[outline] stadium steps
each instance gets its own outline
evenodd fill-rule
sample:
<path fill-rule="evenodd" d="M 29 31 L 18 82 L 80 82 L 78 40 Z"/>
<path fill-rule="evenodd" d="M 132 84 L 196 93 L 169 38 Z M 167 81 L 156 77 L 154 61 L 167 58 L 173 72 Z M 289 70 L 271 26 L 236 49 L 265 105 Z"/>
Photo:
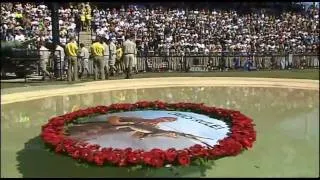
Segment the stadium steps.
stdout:
<path fill-rule="evenodd" d="M 91 46 L 92 42 L 91 32 L 82 31 L 81 33 L 80 31 L 79 38 L 79 43 L 83 43 L 85 46 L 85 47 L 89 48 Z"/>

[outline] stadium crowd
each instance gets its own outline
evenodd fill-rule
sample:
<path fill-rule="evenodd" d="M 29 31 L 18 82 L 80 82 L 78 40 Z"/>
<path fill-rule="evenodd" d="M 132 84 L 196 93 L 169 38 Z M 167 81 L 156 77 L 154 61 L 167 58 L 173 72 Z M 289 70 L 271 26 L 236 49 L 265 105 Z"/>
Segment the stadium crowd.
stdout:
<path fill-rule="evenodd" d="M 308 52 L 317 51 L 319 47 L 319 7 L 310 8 L 308 12 L 302 13 L 284 12 L 278 16 L 263 12 L 247 14 L 239 14 L 235 11 L 203 10 L 198 10 L 158 8 L 150 9 L 143 7 L 132 6 L 127 8 L 115 9 L 98 9 L 96 6 L 91 13 L 91 8 L 89 4 L 82 4 L 76 7 L 70 6 L 67 8 L 60 7 L 59 13 L 60 40 L 62 44 L 66 44 L 69 37 L 76 37 L 77 28 L 89 26 L 91 21 L 97 35 L 116 40 L 123 40 L 125 36 L 128 32 L 135 34 L 137 45 L 139 52 L 153 51 L 164 53 L 185 52 L 204 53 L 225 51 L 230 52 L 279 52 L 283 51 L 294 52 Z M 47 6 L 33 3 L 1 3 L 1 10 L 2 14 L 1 21 L 1 39 L 9 41 L 14 40 L 18 40 L 23 41 L 34 37 L 38 37 L 38 39 L 52 41 L 52 33 L 50 12 Z"/>
<path fill-rule="evenodd" d="M 36 37 L 40 41 L 45 41 L 52 42 L 53 39 L 52 34 L 52 26 L 51 13 L 47 5 L 41 4 L 37 5 L 36 3 L 1 3 L 1 40 L 10 41 L 16 40 L 21 41 L 29 40 Z M 84 23 L 82 21 L 91 20 L 91 13 L 90 6 L 87 4 L 82 6 L 76 7 L 70 6 L 67 8 L 61 7 L 59 10 L 59 19 L 60 41 L 64 46 L 70 37 L 78 38 L 77 34 Z M 81 21 L 78 27 L 77 25 L 77 21 Z"/>
<path fill-rule="evenodd" d="M 201 57 L 196 60 L 207 66 L 206 70 L 212 70 L 219 66 L 220 70 L 231 67 L 236 69 L 242 65 L 256 67 L 252 69 L 280 67 L 284 69 L 292 65 L 298 67 L 302 64 L 315 67 L 319 65 L 319 59 L 316 55 L 292 58 L 292 54 L 306 53 L 315 54 L 319 52 L 319 7 L 313 6 L 306 11 L 301 12 L 285 11 L 278 14 L 272 14 L 262 9 L 258 11 L 247 13 L 240 13 L 241 11 L 231 10 L 205 9 L 171 8 L 165 7 L 149 8 L 133 5 L 126 7 L 100 9 L 96 7 L 92 9 L 90 3 L 76 3 L 72 5 L 62 6 L 59 10 L 59 24 L 60 44 L 55 47 L 56 52 L 55 58 L 62 60 L 54 66 L 64 69 L 64 75 L 70 68 L 67 59 L 71 56 L 67 44 L 71 43 L 73 48 L 72 57 L 87 61 L 93 57 L 87 53 L 83 53 L 86 49 L 83 42 L 79 42 L 78 35 L 80 31 L 92 31 L 93 39 L 103 39 L 104 51 L 103 55 L 106 66 L 112 61 L 113 70 L 124 71 L 122 56 L 126 54 L 121 47 L 126 38 L 134 36 L 136 50 L 135 54 L 133 68 L 138 72 L 137 61 L 141 71 L 155 71 L 152 69 L 166 69 L 177 70 L 188 69 L 194 64 L 194 58 L 187 55 L 212 55 L 209 57 Z M 53 42 L 51 11 L 46 5 L 34 3 L 1 3 L 1 23 L 0 32 L 2 41 L 23 41 L 36 38 L 39 43 L 32 47 L 43 52 L 51 50 L 44 42 Z M 46 66 L 50 55 L 46 53 L 42 64 L 42 69 L 49 76 Z M 155 55 L 152 61 L 146 55 Z M 112 53 L 109 47 L 110 43 L 114 47 Z M 300 63 L 301 58 L 305 63 Z M 85 68 L 89 69 L 86 62 Z M 86 54 L 85 58 L 80 54 Z M 278 57 L 273 56 L 280 53 Z"/>
<path fill-rule="evenodd" d="M 290 52 L 309 52 L 316 51 L 319 47 L 319 8 L 310 9 L 308 13 L 300 14 L 289 12 L 284 12 L 279 16 L 265 13 L 239 14 L 235 11 L 221 11 L 217 10 L 207 11 L 204 10 L 198 11 L 183 9 L 162 9 L 164 8 L 150 9 L 134 7 L 126 9 L 122 8 L 120 10 L 112 9 L 100 9 L 95 8 L 93 12 L 94 28 L 97 35 L 115 39 L 123 39 L 126 32 L 135 32 L 136 40 L 140 52 L 151 51 L 161 52 L 167 54 L 182 51 L 186 53 L 190 52 L 206 54 L 210 52 L 219 52 L 224 51 L 235 52 L 269 52 L 274 53 L 283 51 Z"/>

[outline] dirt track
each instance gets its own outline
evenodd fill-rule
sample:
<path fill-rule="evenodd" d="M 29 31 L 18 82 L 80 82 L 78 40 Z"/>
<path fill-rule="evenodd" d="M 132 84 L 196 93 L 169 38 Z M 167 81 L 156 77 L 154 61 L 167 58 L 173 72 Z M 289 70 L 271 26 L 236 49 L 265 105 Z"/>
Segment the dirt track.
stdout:
<path fill-rule="evenodd" d="M 262 78 L 249 78 L 223 77 L 168 77 L 164 78 L 152 78 L 136 79 L 124 80 L 102 81 L 97 81 L 78 84 L 71 85 L 67 87 L 59 87 L 47 90 L 42 90 L 37 87 L 33 87 L 33 90 L 25 92 L 21 92 L 1 95 L 1 104 L 7 104 L 16 102 L 32 100 L 37 99 L 54 96 L 65 95 L 71 95 L 78 94 L 91 93 L 114 90 L 129 89 L 152 88 L 164 87 L 209 86 L 214 86 L 218 87 L 225 86 L 268 87 L 285 88 L 306 89 L 315 90 L 319 91 L 319 80 L 291 79 Z"/>

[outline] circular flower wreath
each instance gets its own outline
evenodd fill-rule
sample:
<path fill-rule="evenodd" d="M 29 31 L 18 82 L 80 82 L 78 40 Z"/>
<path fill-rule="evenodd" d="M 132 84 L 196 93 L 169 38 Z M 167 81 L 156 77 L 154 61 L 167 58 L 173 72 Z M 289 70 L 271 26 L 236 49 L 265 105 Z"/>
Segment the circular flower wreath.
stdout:
<path fill-rule="evenodd" d="M 251 119 L 237 111 L 213 107 L 208 107 L 203 104 L 189 103 L 167 103 L 159 101 L 151 102 L 141 101 L 133 104 L 113 104 L 109 106 L 99 106 L 76 111 L 63 115 L 51 118 L 48 123 L 42 126 L 42 131 L 41 136 L 46 145 L 57 153 L 66 154 L 81 162 L 86 162 L 100 166 L 109 164 L 119 166 L 123 166 L 144 165 L 158 168 L 168 164 L 173 165 L 179 165 L 186 166 L 197 159 L 216 159 L 227 156 L 233 156 L 237 155 L 246 149 L 251 148 L 253 143 L 256 139 L 256 133 Z M 213 147 L 208 147 L 197 144 L 192 147 L 178 150 L 171 148 L 166 150 L 158 149 L 152 149 L 151 151 L 135 150 L 131 148 L 123 149 L 103 148 L 98 145 L 90 144 L 74 140 L 64 134 L 66 125 L 77 120 L 77 118 L 93 115 L 105 114 L 115 112 L 125 111 L 146 110 L 146 109 L 159 110 L 175 110 L 192 112 L 204 114 L 223 121 L 229 125 L 230 129 L 229 136 L 221 140 Z"/>

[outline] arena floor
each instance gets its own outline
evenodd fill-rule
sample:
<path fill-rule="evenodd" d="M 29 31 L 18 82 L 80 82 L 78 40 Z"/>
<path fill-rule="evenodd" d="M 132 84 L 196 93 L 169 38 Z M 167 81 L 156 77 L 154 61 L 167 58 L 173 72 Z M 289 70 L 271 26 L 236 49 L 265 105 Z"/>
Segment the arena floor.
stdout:
<path fill-rule="evenodd" d="M 82 108 L 105 104 L 128 102 L 132 103 L 141 100 L 163 100 L 167 102 L 191 102 L 204 103 L 210 106 L 225 107 L 236 109 L 253 118 L 256 125 L 257 139 L 252 150 L 247 151 L 238 156 L 219 159 L 215 161 L 216 165 L 206 172 L 206 177 L 314 177 L 319 176 L 319 135 L 319 80 L 271 78 L 225 77 L 162 77 L 160 78 L 144 78 L 125 80 L 101 81 L 87 82 L 76 84 L 63 85 L 37 86 L 22 88 L 8 88 L 7 90 L 19 89 L 14 92 L 2 94 L 1 99 L 2 112 L 1 131 L 2 154 L 1 165 L 6 168 L 1 169 L 1 177 L 136 177 L 200 177 L 199 169 L 194 166 L 178 169 L 179 174 L 174 174 L 166 168 L 162 168 L 149 175 L 146 171 L 130 172 L 123 168 L 106 167 L 102 168 L 90 167 L 82 167 L 76 164 L 72 159 L 62 156 L 54 155 L 45 150 L 39 135 L 42 125 L 47 122 L 50 117 L 72 111 L 74 106 Z"/>

